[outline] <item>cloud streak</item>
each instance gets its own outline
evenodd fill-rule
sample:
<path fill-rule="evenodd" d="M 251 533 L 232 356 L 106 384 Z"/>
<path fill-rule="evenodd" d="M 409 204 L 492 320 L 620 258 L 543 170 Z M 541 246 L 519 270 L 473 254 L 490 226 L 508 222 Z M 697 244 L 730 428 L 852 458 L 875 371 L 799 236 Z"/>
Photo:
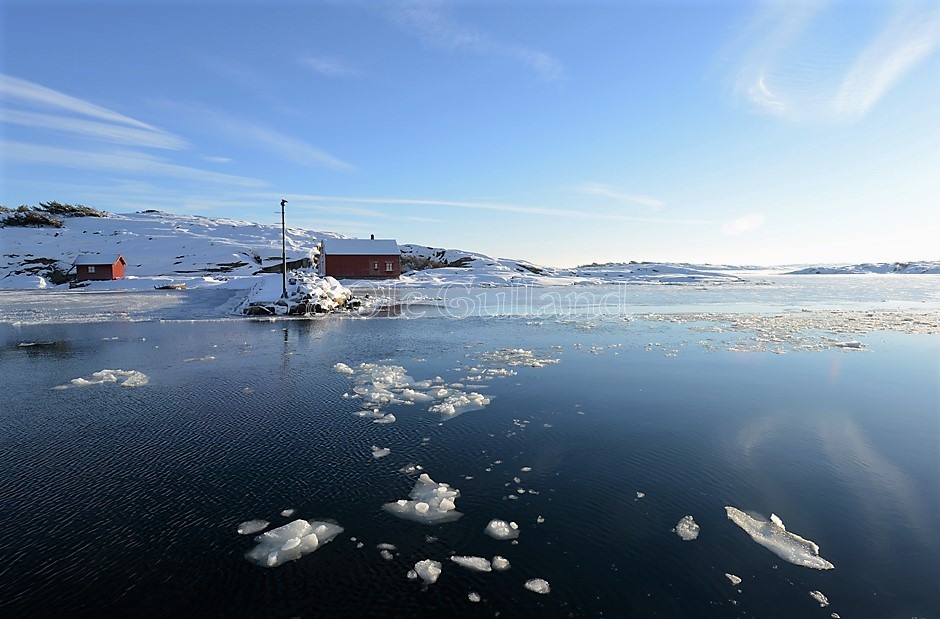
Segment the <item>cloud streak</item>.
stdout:
<path fill-rule="evenodd" d="M 648 196 L 644 195 L 628 193 L 616 187 L 600 183 L 587 182 L 582 184 L 576 189 L 583 194 L 608 198 L 618 202 L 637 204 L 654 209 L 661 209 L 665 204 L 661 200 Z"/>
<path fill-rule="evenodd" d="M 121 144 L 176 150 L 188 148 L 187 143 L 180 138 L 155 127 L 120 113 L 65 94 L 44 86 L 5 74 L 0 74 L 0 98 L 5 102 L 0 111 L 0 121 L 8 123 L 55 131 L 60 133 L 73 134 Z M 10 103 L 29 106 L 26 110 L 11 108 Z M 36 107 L 55 111 L 55 113 L 43 113 L 35 111 Z"/>
<path fill-rule="evenodd" d="M 400 4 L 392 10 L 391 14 L 394 21 L 406 31 L 416 36 L 428 45 L 450 51 L 461 51 L 507 58 L 533 71 L 542 79 L 548 81 L 557 80 L 564 76 L 564 68 L 562 63 L 549 53 L 518 44 L 500 42 L 470 26 L 456 22 L 443 10 L 443 3 L 430 0 L 412 0 Z"/>
<path fill-rule="evenodd" d="M 751 213 L 729 221 L 724 223 L 721 230 L 724 235 L 733 236 L 752 232 L 762 227 L 765 222 L 765 216 L 758 213 Z"/>
<path fill-rule="evenodd" d="M 861 119 L 908 73 L 940 47 L 940 9 L 934 5 L 901 5 L 888 15 L 879 32 L 853 55 L 847 52 L 848 46 L 834 36 L 825 38 L 831 43 L 821 43 L 818 34 L 807 32 L 819 23 L 818 15 L 827 7 L 827 2 L 767 2 L 760 9 L 732 50 L 737 65 L 734 92 L 758 112 L 792 121 L 821 120 L 836 122 L 853 122 Z"/>
<path fill-rule="evenodd" d="M 334 58 L 318 56 L 304 56 L 299 59 L 300 64 L 318 73 L 327 77 L 342 77 L 354 75 L 358 73 L 357 71 L 347 64 Z"/>

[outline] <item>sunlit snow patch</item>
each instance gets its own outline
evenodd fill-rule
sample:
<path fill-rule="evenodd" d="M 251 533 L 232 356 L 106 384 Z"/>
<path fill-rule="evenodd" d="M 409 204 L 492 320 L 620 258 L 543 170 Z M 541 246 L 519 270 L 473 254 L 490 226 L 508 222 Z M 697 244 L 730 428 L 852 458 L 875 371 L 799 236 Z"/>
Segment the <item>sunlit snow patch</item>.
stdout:
<path fill-rule="evenodd" d="M 546 580 L 539 578 L 534 578 L 525 582 L 525 588 L 536 593 L 545 595 L 551 592 L 550 584 Z"/>
<path fill-rule="evenodd" d="M 53 389 L 60 390 L 76 387 L 82 387 L 107 383 L 117 383 L 124 387 L 136 387 L 146 385 L 149 381 L 148 377 L 141 372 L 132 370 L 117 370 L 103 369 L 103 370 L 95 372 L 88 378 L 77 378 L 73 379 L 67 384 L 55 386 Z"/>
<path fill-rule="evenodd" d="M 248 535 L 257 533 L 267 528 L 270 523 L 265 520 L 256 519 L 243 522 L 238 525 L 237 532 L 241 535 Z"/>
<path fill-rule="evenodd" d="M 489 522 L 484 531 L 488 535 L 498 540 L 515 539 L 519 537 L 519 528 L 517 523 L 494 519 Z"/>
<path fill-rule="evenodd" d="M 693 518 L 689 515 L 682 518 L 677 524 L 674 530 L 679 537 L 685 541 L 692 541 L 698 537 L 700 530 L 699 525 L 694 522 Z"/>
<path fill-rule="evenodd" d="M 250 561 L 262 567 L 275 567 L 300 558 L 306 554 L 313 552 L 320 546 L 330 541 L 343 532 L 343 528 L 335 524 L 317 521 L 308 521 L 299 519 L 292 522 L 264 533 L 255 538 L 257 545 L 246 553 L 245 557 Z"/>
<path fill-rule="evenodd" d="M 488 572 L 492 571 L 492 567 L 490 561 L 484 557 L 468 556 L 451 556 L 450 560 L 468 569 L 483 572 Z"/>
<path fill-rule="evenodd" d="M 770 550 L 786 561 L 801 566 L 822 570 L 834 569 L 834 565 L 819 555 L 819 547 L 813 542 L 786 530 L 781 520 L 772 513 L 770 521 L 765 521 L 754 518 L 738 509 L 730 506 L 726 506 L 727 517 L 749 534 L 754 541 Z"/>
<path fill-rule="evenodd" d="M 384 504 L 383 509 L 399 517 L 428 524 L 435 524 L 449 522 L 459 519 L 463 514 L 455 510 L 455 501 L 460 495 L 459 490 L 444 483 L 438 483 L 431 479 L 428 474 L 422 473 L 409 495 L 411 500 L 404 499 L 394 502 Z"/>

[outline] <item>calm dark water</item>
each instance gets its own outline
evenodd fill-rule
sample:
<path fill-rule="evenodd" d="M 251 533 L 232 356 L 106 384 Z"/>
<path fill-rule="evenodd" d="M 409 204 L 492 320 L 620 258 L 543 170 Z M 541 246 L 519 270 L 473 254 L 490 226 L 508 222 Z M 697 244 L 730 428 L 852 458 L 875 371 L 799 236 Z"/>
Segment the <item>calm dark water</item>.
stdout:
<path fill-rule="evenodd" d="M 934 336 L 879 334 L 867 351 L 781 354 L 708 351 L 686 344 L 676 357 L 645 349 L 651 341 L 693 343 L 702 337 L 674 325 L 609 322 L 587 331 L 575 324 L 529 325 L 523 317 L 415 320 L 307 320 L 272 322 L 113 322 L 0 328 L 3 406 L 0 415 L 0 616 L 295 617 L 501 616 L 506 617 L 830 617 L 939 617 L 940 593 L 935 583 L 940 564 L 940 341 Z M 342 397 L 352 383 L 331 368 L 336 363 L 383 362 L 401 364 L 416 378 L 462 379 L 461 367 L 479 353 L 508 347 L 532 349 L 562 361 L 485 383 L 491 405 L 445 422 L 421 407 L 391 406 L 398 422 L 381 426 L 355 416 L 359 403 Z M 256 517 L 284 525 L 284 508 L 296 508 L 295 518 L 336 520 L 346 532 L 314 553 L 275 569 L 262 569 L 244 560 L 252 538 L 236 534 L 237 523 Z M 789 530 L 815 541 L 836 570 L 822 572 L 790 564 L 755 543 L 725 516 L 725 505 L 783 518 Z M 406 497 L 415 479 L 398 471 L 413 463 L 460 490 L 461 520 L 433 527 L 396 518 L 380 509 L 383 503 Z M 61 390 L 51 388 L 104 368 L 142 371 L 150 383 L 134 389 L 108 384 Z M 450 554 L 508 557 L 512 570 L 475 574 L 448 561 Z M 427 558 L 444 562 L 441 580 L 427 587 L 404 576 L 416 561 Z M 491 518 L 514 519 L 523 529 L 517 546 L 482 533 Z M 684 543 L 670 530 L 687 514 L 702 527 L 698 540 Z M 539 597 L 522 586 L 535 576 L 551 582 L 551 594 Z M 374 546 L 384 541 L 399 548 L 392 562 L 383 560 Z M 373 460 L 370 446 L 391 447 L 391 456 Z M 832 604 L 822 609 L 808 594 L 821 590 Z M 506 500 L 519 486 L 537 491 Z M 735 588 L 724 572 L 743 578 Z"/>

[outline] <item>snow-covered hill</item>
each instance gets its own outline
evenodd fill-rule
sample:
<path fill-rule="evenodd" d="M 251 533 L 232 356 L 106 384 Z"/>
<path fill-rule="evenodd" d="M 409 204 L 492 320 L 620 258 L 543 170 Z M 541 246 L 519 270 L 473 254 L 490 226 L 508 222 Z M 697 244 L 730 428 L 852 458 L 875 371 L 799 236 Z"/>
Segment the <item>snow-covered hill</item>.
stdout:
<path fill-rule="evenodd" d="M 814 274 L 940 274 L 940 261 L 917 261 L 913 262 L 875 263 L 866 263 L 853 265 L 835 266 L 812 266 L 788 272 L 787 274 L 797 275 Z"/>
<path fill-rule="evenodd" d="M 0 227 L 0 288 L 34 288 L 53 283 L 55 271 L 67 272 L 78 254 L 123 255 L 127 263 L 126 273 L 129 278 L 121 283 L 122 287 L 133 287 L 135 281 L 146 280 L 189 282 L 201 280 L 208 284 L 226 279 L 254 275 L 266 268 L 277 270 L 281 264 L 281 227 L 226 219 L 148 211 L 128 214 L 112 214 L 107 217 L 63 217 L 63 227 Z M 287 257 L 290 262 L 312 261 L 316 255 L 319 238 L 340 236 L 335 234 L 287 228 Z M 103 287 L 105 283 L 96 283 L 95 287 Z"/>

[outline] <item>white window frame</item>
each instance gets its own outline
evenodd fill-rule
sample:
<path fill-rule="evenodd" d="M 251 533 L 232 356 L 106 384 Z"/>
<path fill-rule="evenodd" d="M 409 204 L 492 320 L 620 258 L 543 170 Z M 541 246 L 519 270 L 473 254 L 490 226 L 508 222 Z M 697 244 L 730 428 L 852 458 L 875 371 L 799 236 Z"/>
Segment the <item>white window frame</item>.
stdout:
<path fill-rule="evenodd" d="M 393 262 L 386 262 L 385 265 L 385 271 L 388 272 L 393 272 Z"/>
<path fill-rule="evenodd" d="M 373 261 L 373 270 L 378 270 L 379 268 L 379 262 L 375 261 Z"/>
<path fill-rule="evenodd" d="M 87 267 L 87 271 L 90 275 L 90 273 L 95 273 L 95 266 L 93 265 L 88 265 Z"/>

